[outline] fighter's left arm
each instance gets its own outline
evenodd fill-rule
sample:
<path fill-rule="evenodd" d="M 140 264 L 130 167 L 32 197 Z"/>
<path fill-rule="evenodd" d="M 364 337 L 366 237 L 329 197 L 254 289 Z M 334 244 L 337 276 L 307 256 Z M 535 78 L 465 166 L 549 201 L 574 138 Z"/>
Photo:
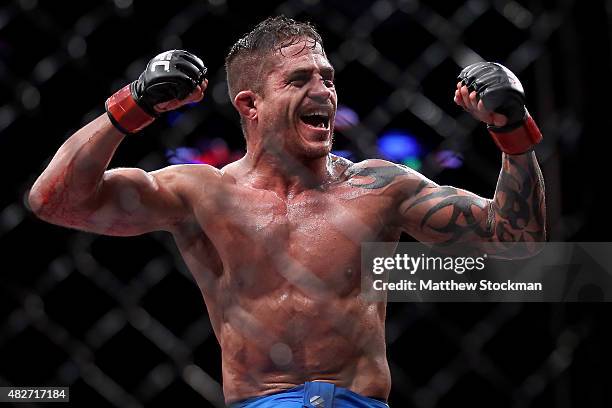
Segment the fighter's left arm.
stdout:
<path fill-rule="evenodd" d="M 524 94 L 520 82 L 507 68 L 495 63 L 483 62 L 469 66 L 462 71 L 455 95 L 455 102 L 469 112 L 477 119 L 487 124 L 490 133 L 498 147 L 503 151 L 501 171 L 493 199 L 486 199 L 464 190 L 448 186 L 441 186 L 423 177 L 416 188 L 406 190 L 407 197 L 401 200 L 398 209 L 400 224 L 404 230 L 420 241 L 437 243 L 478 242 L 535 242 L 546 241 L 544 180 L 532 147 L 543 138 L 524 105 Z"/>
<path fill-rule="evenodd" d="M 545 240 L 545 203 L 543 179 L 534 152 L 519 155 L 503 154 L 501 171 L 493 199 L 487 199 L 462 189 L 449 186 L 440 186 L 425 177 L 420 181 L 413 193 L 406 190 L 409 197 L 400 201 L 398 209 L 401 227 L 408 233 L 420 241 L 434 243 L 495 242 L 537 242 Z"/>

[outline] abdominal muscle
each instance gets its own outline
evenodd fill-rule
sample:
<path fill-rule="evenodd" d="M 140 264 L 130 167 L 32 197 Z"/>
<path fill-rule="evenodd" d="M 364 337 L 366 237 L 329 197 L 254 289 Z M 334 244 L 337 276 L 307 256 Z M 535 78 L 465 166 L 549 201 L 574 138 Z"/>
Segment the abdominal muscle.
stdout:
<path fill-rule="evenodd" d="M 349 279 L 337 277 L 338 266 L 329 266 L 334 258 L 324 257 L 329 261 L 326 270 L 332 275 L 321 279 L 330 290 L 321 295 L 320 289 L 307 295 L 268 265 L 266 259 L 249 252 L 233 259 L 249 259 L 248 268 L 240 262 L 233 268 L 232 261 L 220 259 L 211 242 L 203 236 L 199 239 L 185 241 L 180 234 L 174 234 L 177 244 L 203 295 L 211 322 L 222 351 L 222 369 L 224 396 L 228 403 L 279 392 L 300 385 L 307 381 L 327 381 L 365 396 L 387 399 L 390 389 L 390 374 L 386 359 L 384 331 L 386 304 L 367 302 L 360 296 L 360 274 L 351 274 Z M 321 270 L 312 266 L 309 270 Z"/>
<path fill-rule="evenodd" d="M 272 296 L 256 299 L 243 298 L 227 303 L 226 309 L 217 311 L 221 316 L 210 316 L 219 323 L 218 336 L 222 351 L 224 393 L 227 403 L 283 391 L 309 381 L 328 381 L 362 395 L 387 399 L 390 387 L 390 376 L 386 359 L 384 335 L 384 304 L 366 303 L 355 294 L 346 297 L 314 301 L 305 297 L 297 289 L 283 288 Z"/>

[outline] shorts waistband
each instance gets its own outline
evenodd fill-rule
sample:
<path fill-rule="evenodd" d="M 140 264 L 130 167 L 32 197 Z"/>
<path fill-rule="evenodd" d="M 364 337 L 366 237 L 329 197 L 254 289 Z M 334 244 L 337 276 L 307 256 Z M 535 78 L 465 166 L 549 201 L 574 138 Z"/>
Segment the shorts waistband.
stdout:
<path fill-rule="evenodd" d="M 387 402 L 379 398 L 366 397 L 342 387 L 339 387 L 329 382 L 317 381 L 313 381 L 276 393 L 264 396 L 250 398 L 231 404 L 228 408 L 257 408 L 280 407 L 329 408 L 389 408 Z"/>

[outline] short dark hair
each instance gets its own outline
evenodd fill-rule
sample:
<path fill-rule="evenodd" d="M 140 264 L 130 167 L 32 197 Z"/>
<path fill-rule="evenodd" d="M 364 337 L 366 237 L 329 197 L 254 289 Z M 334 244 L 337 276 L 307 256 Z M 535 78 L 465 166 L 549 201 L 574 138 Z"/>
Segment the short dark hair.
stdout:
<path fill-rule="evenodd" d="M 308 22 L 300 22 L 282 15 L 269 18 L 259 23 L 256 27 L 241 38 L 232 46 L 225 60 L 229 96 L 232 102 L 237 94 L 244 89 L 251 89 L 261 92 L 261 72 L 266 54 L 279 51 L 288 46 L 294 45 L 306 37 L 313 40 L 312 48 L 316 47 L 317 42 L 322 46 L 322 40 L 320 34 L 316 31 L 315 27 Z"/>

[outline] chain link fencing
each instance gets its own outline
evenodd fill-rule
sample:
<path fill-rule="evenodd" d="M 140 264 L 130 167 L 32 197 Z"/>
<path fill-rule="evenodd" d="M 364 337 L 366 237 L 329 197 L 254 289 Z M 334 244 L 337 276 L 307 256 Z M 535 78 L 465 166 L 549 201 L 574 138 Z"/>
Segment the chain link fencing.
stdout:
<path fill-rule="evenodd" d="M 336 147 L 350 152 L 356 160 L 382 156 L 377 143 L 380 134 L 390 129 L 409 129 L 423 145 L 420 172 L 442 184 L 450 184 L 492 197 L 501 157 L 481 126 L 451 101 L 459 69 L 480 59 L 499 61 L 513 70 L 524 82 L 530 109 L 546 137 L 537 150 L 546 180 L 550 240 L 607 240 L 593 212 L 598 210 L 596 164 L 586 162 L 592 139 L 607 116 L 594 102 L 595 92 L 610 86 L 595 80 L 610 71 L 610 2 L 593 2 L 583 7 L 573 0 L 551 1 L 475 0 L 443 2 L 409 0 L 244 2 L 220 0 L 149 3 L 142 0 L 123 0 L 69 3 L 23 0 L 0 3 L 0 137 L 5 159 L 1 164 L 6 184 L 0 205 L 0 238 L 4 263 L 0 279 L 0 385 L 70 385 L 72 405 L 130 407 L 168 405 L 223 407 L 220 352 L 198 289 L 169 235 L 160 232 L 132 238 L 105 237 L 48 225 L 31 216 L 25 198 L 32 184 L 64 139 L 103 112 L 103 99 L 138 76 L 150 58 L 165 49 L 185 48 L 202 57 L 208 66 L 210 83 L 205 102 L 163 119 L 122 143 L 110 167 L 133 166 L 152 171 L 168 164 L 167 151 L 221 139 L 234 152 L 244 148 L 237 116 L 227 96 L 223 58 L 233 42 L 266 16 L 280 14 L 313 22 L 322 33 L 327 54 L 336 71 L 339 100 L 360 118 L 336 135 Z M 611 403 L 605 380 L 610 364 L 607 305 L 522 304 L 424 304 L 389 304 L 387 323 L 388 356 L 393 380 L 390 406 L 419 408 L 476 405 L 519 407 L 605 407 Z M 461 158 L 462 167 L 448 169 L 439 159 L 440 150 Z"/>

